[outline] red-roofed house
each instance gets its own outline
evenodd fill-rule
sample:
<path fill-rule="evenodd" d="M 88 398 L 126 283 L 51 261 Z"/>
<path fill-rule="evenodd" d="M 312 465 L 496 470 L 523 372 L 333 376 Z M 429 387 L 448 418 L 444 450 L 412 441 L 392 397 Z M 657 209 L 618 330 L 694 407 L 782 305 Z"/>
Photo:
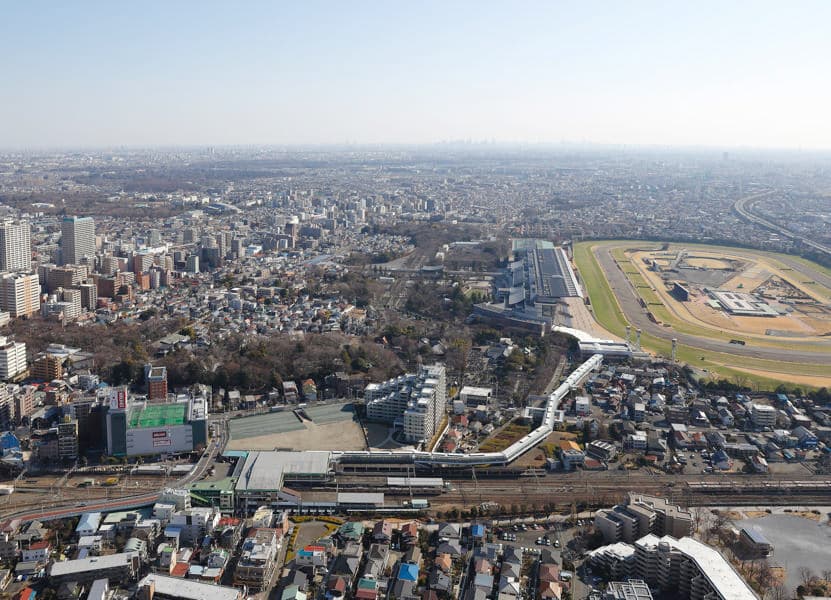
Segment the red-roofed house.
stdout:
<path fill-rule="evenodd" d="M 23 562 L 35 561 L 38 562 L 46 562 L 49 558 L 51 551 L 51 545 L 49 541 L 45 540 L 42 540 L 31 543 L 28 548 L 21 550 L 21 557 Z"/>
<path fill-rule="evenodd" d="M 562 588 L 560 584 L 556 582 L 545 582 L 541 581 L 539 589 L 540 597 L 545 600 L 560 600 L 562 596 Z"/>
<path fill-rule="evenodd" d="M 32 588 L 26 587 L 19 591 L 15 598 L 18 600 L 34 600 L 36 593 Z"/>
<path fill-rule="evenodd" d="M 419 528 L 417 522 L 413 521 L 405 524 L 401 527 L 401 534 L 403 539 L 407 542 L 415 542 L 418 538 L 418 534 Z"/>
<path fill-rule="evenodd" d="M 446 553 L 437 555 L 434 562 L 435 566 L 445 573 L 450 573 L 452 566 L 452 559 L 451 555 Z"/>
<path fill-rule="evenodd" d="M 170 575 L 173 577 L 185 578 L 187 576 L 190 566 L 189 562 L 180 562 L 173 565 L 170 571 Z"/>
<path fill-rule="evenodd" d="M 389 521 L 383 520 L 376 523 L 373 529 L 373 540 L 380 542 L 386 542 L 390 540 L 393 532 L 393 524 Z"/>
<path fill-rule="evenodd" d="M 347 587 L 347 583 L 345 578 L 340 576 L 330 577 L 328 581 L 326 591 L 326 598 L 331 600 L 343 598 Z"/>
<path fill-rule="evenodd" d="M 557 582 L 559 579 L 560 570 L 557 564 L 544 564 L 539 566 L 539 570 L 538 577 L 540 581 L 547 582 Z"/>

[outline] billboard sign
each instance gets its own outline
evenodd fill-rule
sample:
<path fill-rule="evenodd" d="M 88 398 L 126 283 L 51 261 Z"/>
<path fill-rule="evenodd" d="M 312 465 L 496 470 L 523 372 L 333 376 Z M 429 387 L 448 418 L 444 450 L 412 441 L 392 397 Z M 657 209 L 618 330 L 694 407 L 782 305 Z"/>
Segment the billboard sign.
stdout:
<path fill-rule="evenodd" d="M 123 387 L 113 388 L 109 390 L 109 402 L 111 410 L 125 410 L 127 407 L 127 389 Z"/>

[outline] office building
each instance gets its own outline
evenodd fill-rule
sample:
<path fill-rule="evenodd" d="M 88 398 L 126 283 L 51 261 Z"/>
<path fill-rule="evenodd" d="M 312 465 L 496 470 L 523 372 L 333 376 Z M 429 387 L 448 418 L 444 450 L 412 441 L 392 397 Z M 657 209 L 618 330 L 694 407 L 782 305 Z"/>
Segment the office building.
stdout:
<path fill-rule="evenodd" d="M 198 255 L 190 255 L 187 259 L 186 264 L 186 268 L 187 272 L 194 273 L 198 273 L 200 270 L 200 260 Z"/>
<path fill-rule="evenodd" d="M 81 294 L 81 304 L 82 308 L 91 311 L 95 311 L 97 307 L 97 286 L 93 283 L 83 283 L 78 286 Z"/>
<path fill-rule="evenodd" d="M 22 342 L 15 342 L 10 340 L 4 336 L 0 336 L 0 380 L 8 380 L 14 378 L 27 370 L 26 348 L 26 344 Z"/>
<path fill-rule="evenodd" d="M 61 263 L 65 265 L 72 264 L 92 263 L 95 256 L 96 247 L 95 240 L 95 229 L 94 220 L 90 217 L 64 217 L 61 223 Z"/>
<path fill-rule="evenodd" d="M 57 428 L 59 453 L 61 459 L 72 460 L 78 459 L 79 447 L 78 422 L 66 416 L 63 422 L 58 424 Z"/>
<path fill-rule="evenodd" d="M 31 230 L 29 222 L 15 222 L 7 220 L 0 224 L 0 271 L 30 271 L 32 254 L 31 239 Z"/>
<path fill-rule="evenodd" d="M 0 280 L 0 307 L 14 318 L 23 317 L 28 317 L 38 312 L 40 307 L 40 282 L 37 274 L 15 274 L 5 273 Z"/>
<path fill-rule="evenodd" d="M 31 370 L 31 376 L 36 380 L 48 382 L 52 381 L 56 379 L 61 379 L 63 375 L 63 358 L 49 353 L 42 353 L 37 356 L 33 362 Z"/>

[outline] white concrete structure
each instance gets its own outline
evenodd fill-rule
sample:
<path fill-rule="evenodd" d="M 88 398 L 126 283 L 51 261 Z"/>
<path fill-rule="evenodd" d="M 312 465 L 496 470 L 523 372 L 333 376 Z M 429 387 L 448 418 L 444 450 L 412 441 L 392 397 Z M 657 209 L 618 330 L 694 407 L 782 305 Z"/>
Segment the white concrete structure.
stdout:
<path fill-rule="evenodd" d="M 365 397 L 368 419 L 394 423 L 401 421 L 403 425 L 405 439 L 412 442 L 429 441 L 437 431 L 446 411 L 446 373 L 444 365 L 434 365 L 421 368 L 417 374 L 408 374 L 377 384 L 369 384 L 365 390 Z"/>
<path fill-rule="evenodd" d="M 61 264 L 79 264 L 92 262 L 96 252 L 94 220 L 90 217 L 64 217 L 61 223 Z"/>
<path fill-rule="evenodd" d="M 4 336 L 0 336 L 0 380 L 7 380 L 13 378 L 21 373 L 25 372 L 27 368 L 26 349 L 25 343 L 19 342 L 13 342 Z"/>
<path fill-rule="evenodd" d="M 23 271 L 27 272 L 31 270 L 32 249 L 31 244 L 31 228 L 29 222 L 15 222 L 8 220 L 0 223 L 0 271 Z"/>
<path fill-rule="evenodd" d="M 751 421 L 758 427 L 774 427 L 776 422 L 776 410 L 773 406 L 753 403 L 751 407 Z"/>
<path fill-rule="evenodd" d="M 40 283 L 38 274 L 15 274 L 5 273 L 0 280 L 0 307 L 14 318 L 33 315 L 38 312 L 40 305 Z"/>
<path fill-rule="evenodd" d="M 459 395 L 459 399 L 467 405 L 470 406 L 476 406 L 481 404 L 490 405 L 492 397 L 492 388 L 485 387 L 463 386 Z"/>
<path fill-rule="evenodd" d="M 651 534 L 635 541 L 636 563 L 637 575 L 651 585 L 655 585 L 663 590 L 672 590 L 674 597 L 692 600 L 758 600 L 758 597 L 724 557 L 717 550 L 690 537 L 676 538 L 669 536 L 658 537 Z"/>

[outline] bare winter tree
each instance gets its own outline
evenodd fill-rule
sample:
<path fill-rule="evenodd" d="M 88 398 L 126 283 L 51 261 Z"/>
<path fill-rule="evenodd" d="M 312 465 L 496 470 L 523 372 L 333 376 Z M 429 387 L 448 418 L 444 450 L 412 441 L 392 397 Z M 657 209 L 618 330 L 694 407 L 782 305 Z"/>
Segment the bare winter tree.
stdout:
<path fill-rule="evenodd" d="M 787 589 L 783 584 L 780 583 L 775 586 L 769 589 L 765 596 L 765 600 L 791 600 L 794 596 L 793 594 L 789 593 Z"/>
<path fill-rule="evenodd" d="M 799 568 L 798 572 L 802 585 L 807 587 L 816 577 L 813 571 L 809 568 L 804 566 Z"/>

